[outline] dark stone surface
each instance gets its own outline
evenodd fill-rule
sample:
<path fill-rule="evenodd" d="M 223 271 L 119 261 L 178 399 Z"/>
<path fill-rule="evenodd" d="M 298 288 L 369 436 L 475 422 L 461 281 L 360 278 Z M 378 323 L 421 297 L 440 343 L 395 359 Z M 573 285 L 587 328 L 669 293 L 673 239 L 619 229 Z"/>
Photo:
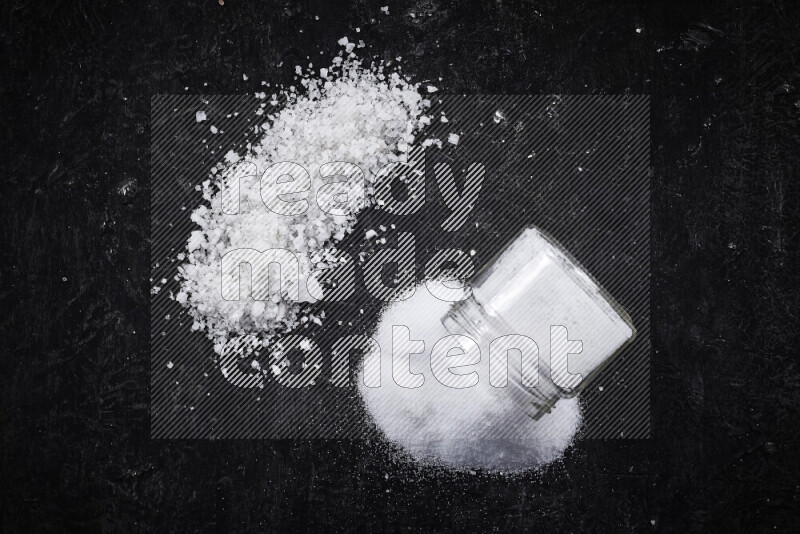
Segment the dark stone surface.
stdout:
<path fill-rule="evenodd" d="M 446 2 L 390 3 L 391 16 L 381 15 L 378 3 L 284 2 L 129 2 L 125 5 L 82 1 L 4 4 L 2 30 L 3 170 L 2 355 L 2 526 L 7 532 L 404 530 L 541 531 L 797 531 L 800 503 L 798 329 L 797 239 L 799 78 L 797 16 L 792 3 L 690 2 L 643 8 L 637 3 L 482 2 L 469 6 Z M 546 472 L 516 478 L 436 472 L 396 463 L 385 449 L 357 442 L 226 441 L 222 442 L 154 441 L 149 439 L 148 240 L 149 107 L 151 93 L 256 92 L 261 80 L 290 82 L 294 63 L 335 51 L 335 40 L 358 27 L 373 53 L 388 58 L 403 56 L 407 71 L 452 93 L 650 93 L 653 142 L 652 439 L 643 441 L 583 441 Z"/>

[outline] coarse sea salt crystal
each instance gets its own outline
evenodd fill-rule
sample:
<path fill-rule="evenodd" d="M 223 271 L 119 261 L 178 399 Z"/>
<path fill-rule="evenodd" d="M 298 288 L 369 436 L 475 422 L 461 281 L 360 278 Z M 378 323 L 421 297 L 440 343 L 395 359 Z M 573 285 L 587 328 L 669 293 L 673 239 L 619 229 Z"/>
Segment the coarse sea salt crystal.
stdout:
<path fill-rule="evenodd" d="M 220 262 L 223 255 L 232 249 L 249 248 L 258 250 L 285 249 L 295 253 L 299 262 L 299 279 L 314 285 L 312 272 L 318 265 L 310 260 L 313 253 L 330 247 L 352 230 L 357 212 L 373 202 L 365 184 L 347 183 L 347 214 L 335 215 L 323 211 L 315 201 L 321 182 L 313 182 L 307 212 L 291 217 L 292 224 L 287 224 L 287 217 L 273 212 L 264 205 L 256 179 L 274 162 L 289 161 L 300 162 L 312 176 L 319 177 L 319 166 L 330 161 L 349 161 L 360 167 L 369 178 L 386 165 L 402 160 L 396 152 L 399 145 L 413 139 L 423 107 L 418 86 L 378 63 L 363 67 L 360 60 L 338 56 L 319 79 L 307 74 L 302 78 L 303 95 L 293 87 L 281 91 L 288 103 L 267 117 L 267 122 L 257 130 L 262 137 L 242 154 L 226 154 L 221 169 L 199 187 L 206 202 L 191 213 L 191 220 L 200 227 L 188 236 L 186 261 L 179 267 L 180 291 L 175 299 L 187 308 L 195 330 L 202 330 L 214 343 L 215 350 L 222 350 L 225 340 L 244 334 L 254 334 L 267 337 L 287 331 L 310 319 L 301 313 L 301 304 L 316 301 L 302 282 L 299 302 L 290 298 L 285 291 L 264 301 L 254 301 L 246 275 L 242 279 L 239 300 L 224 300 L 220 293 Z M 235 183 L 240 187 L 238 211 L 222 209 L 226 191 L 232 191 Z M 344 36 L 339 43 L 347 49 L 350 41 Z M 312 323 L 321 324 L 320 317 L 311 317 Z M 272 103 L 277 104 L 277 94 L 272 94 Z"/>

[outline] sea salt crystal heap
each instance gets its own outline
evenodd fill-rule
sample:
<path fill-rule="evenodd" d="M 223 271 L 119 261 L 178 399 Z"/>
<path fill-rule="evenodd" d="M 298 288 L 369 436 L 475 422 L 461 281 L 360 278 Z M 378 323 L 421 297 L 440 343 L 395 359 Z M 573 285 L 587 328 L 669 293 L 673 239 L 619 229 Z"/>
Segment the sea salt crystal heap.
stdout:
<path fill-rule="evenodd" d="M 200 228 L 192 232 L 187 244 L 187 261 L 178 268 L 181 288 L 175 299 L 186 307 L 194 320 L 193 329 L 204 331 L 214 342 L 218 353 L 230 337 L 246 334 L 270 335 L 290 330 L 300 322 L 300 305 L 283 292 L 265 300 L 255 300 L 246 286 L 248 276 L 242 276 L 239 300 L 226 300 L 222 297 L 220 275 L 221 258 L 230 250 L 246 248 L 259 250 L 284 249 L 293 252 L 299 259 L 300 302 L 315 301 L 305 283 L 313 269 L 323 267 L 330 258 L 325 252 L 352 230 L 357 212 L 371 203 L 371 182 L 381 168 L 405 157 L 398 148 L 412 144 L 424 105 L 417 86 L 396 72 L 389 72 L 380 64 L 365 65 L 350 53 L 345 58 L 337 57 L 330 68 L 320 70 L 320 77 L 307 76 L 300 80 L 305 92 L 299 96 L 294 87 L 284 92 L 288 103 L 261 126 L 262 138 L 244 154 L 227 153 L 225 169 L 201 186 L 206 203 L 194 210 L 190 218 Z M 310 192 L 292 194 L 292 200 L 307 199 L 307 209 L 300 214 L 288 215 L 276 213 L 265 206 L 259 185 L 261 176 L 271 165 L 280 162 L 295 162 L 307 170 L 312 183 Z M 323 181 L 320 175 L 320 166 L 330 162 L 347 162 L 357 165 L 364 173 L 346 182 L 346 209 L 324 211 L 317 200 Z"/>

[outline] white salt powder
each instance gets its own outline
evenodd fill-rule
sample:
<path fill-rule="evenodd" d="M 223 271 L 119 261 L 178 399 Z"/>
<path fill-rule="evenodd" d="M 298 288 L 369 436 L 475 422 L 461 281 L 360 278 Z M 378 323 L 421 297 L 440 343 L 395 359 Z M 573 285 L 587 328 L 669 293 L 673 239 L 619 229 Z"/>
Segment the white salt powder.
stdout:
<path fill-rule="evenodd" d="M 315 301 L 305 283 L 313 269 L 325 268 L 327 259 L 322 252 L 351 231 L 358 211 L 370 204 L 371 182 L 380 169 L 405 157 L 397 148 L 412 144 L 424 105 L 417 86 L 397 73 L 385 70 L 382 64 L 364 65 L 350 54 L 343 58 L 341 53 L 319 78 L 305 77 L 300 80 L 305 92 L 301 97 L 294 86 L 282 92 L 289 102 L 261 126 L 262 138 L 243 155 L 228 153 L 222 170 L 201 185 L 206 203 L 194 210 L 190 218 L 199 228 L 190 235 L 187 245 L 187 261 L 179 267 L 181 289 L 174 299 L 186 306 L 194 321 L 192 329 L 204 331 L 213 342 L 218 353 L 230 337 L 245 334 L 270 335 L 287 332 L 299 323 L 300 306 L 284 292 L 265 301 L 255 301 L 246 285 L 248 276 L 242 276 L 239 300 L 224 300 L 221 293 L 220 264 L 225 253 L 237 249 L 284 249 L 296 254 L 300 263 L 300 302 Z M 311 190 L 304 194 L 308 205 L 306 212 L 290 216 L 274 213 L 263 202 L 259 185 L 261 176 L 273 163 L 296 162 L 307 170 L 312 180 Z M 315 200 L 323 183 L 319 173 L 321 164 L 338 161 L 353 163 L 364 172 L 366 181 L 357 178 L 346 183 L 346 209 L 336 215 L 323 211 Z M 241 189 L 238 211 L 229 207 L 231 195 L 222 191 L 234 191 L 237 183 Z M 346 36 L 339 41 L 351 51 Z"/>
<path fill-rule="evenodd" d="M 502 388 L 493 387 L 489 381 L 489 347 L 480 345 L 480 363 L 453 371 L 457 373 L 478 372 L 478 384 L 461 390 L 445 386 L 433 376 L 431 368 L 431 350 L 436 342 L 451 334 L 442 326 L 441 319 L 450 308 L 450 303 L 434 298 L 422 284 L 408 300 L 396 302 L 385 311 L 374 336 L 381 348 L 380 387 L 368 387 L 359 379 L 359 390 L 369 415 L 388 440 L 399 445 L 417 461 L 461 470 L 480 469 L 509 472 L 538 467 L 559 459 L 572 443 L 581 424 L 579 399 L 562 399 L 550 413 L 537 421 L 526 415 L 510 395 L 512 384 Z M 424 341 L 424 352 L 410 355 L 410 372 L 424 374 L 424 383 L 417 388 L 400 387 L 392 377 L 392 332 L 395 325 L 408 327 L 410 339 Z M 477 359 L 478 355 L 468 350 L 468 357 Z"/>

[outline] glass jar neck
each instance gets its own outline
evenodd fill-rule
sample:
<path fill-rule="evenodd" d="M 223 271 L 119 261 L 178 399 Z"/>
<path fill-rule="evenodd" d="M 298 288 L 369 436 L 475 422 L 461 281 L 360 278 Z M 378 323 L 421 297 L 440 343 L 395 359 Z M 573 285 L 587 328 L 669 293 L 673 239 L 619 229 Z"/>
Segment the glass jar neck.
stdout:
<path fill-rule="evenodd" d="M 488 348 L 494 339 L 514 332 L 502 318 L 488 312 L 474 296 L 453 304 L 441 320 L 446 330 L 455 335 L 466 335 L 483 347 Z M 538 385 L 532 388 L 523 386 L 520 367 L 521 363 L 515 364 L 508 362 L 509 383 L 511 388 L 510 393 L 526 414 L 537 420 L 550 411 L 559 399 L 573 397 L 576 392 L 561 388 L 551 381 L 549 359 L 539 354 L 539 378 Z"/>
<path fill-rule="evenodd" d="M 446 330 L 452 334 L 466 335 L 470 337 L 480 344 L 480 342 L 492 335 L 493 326 L 495 326 L 486 311 L 473 295 L 465 300 L 454 303 L 450 308 L 441 321 Z"/>

